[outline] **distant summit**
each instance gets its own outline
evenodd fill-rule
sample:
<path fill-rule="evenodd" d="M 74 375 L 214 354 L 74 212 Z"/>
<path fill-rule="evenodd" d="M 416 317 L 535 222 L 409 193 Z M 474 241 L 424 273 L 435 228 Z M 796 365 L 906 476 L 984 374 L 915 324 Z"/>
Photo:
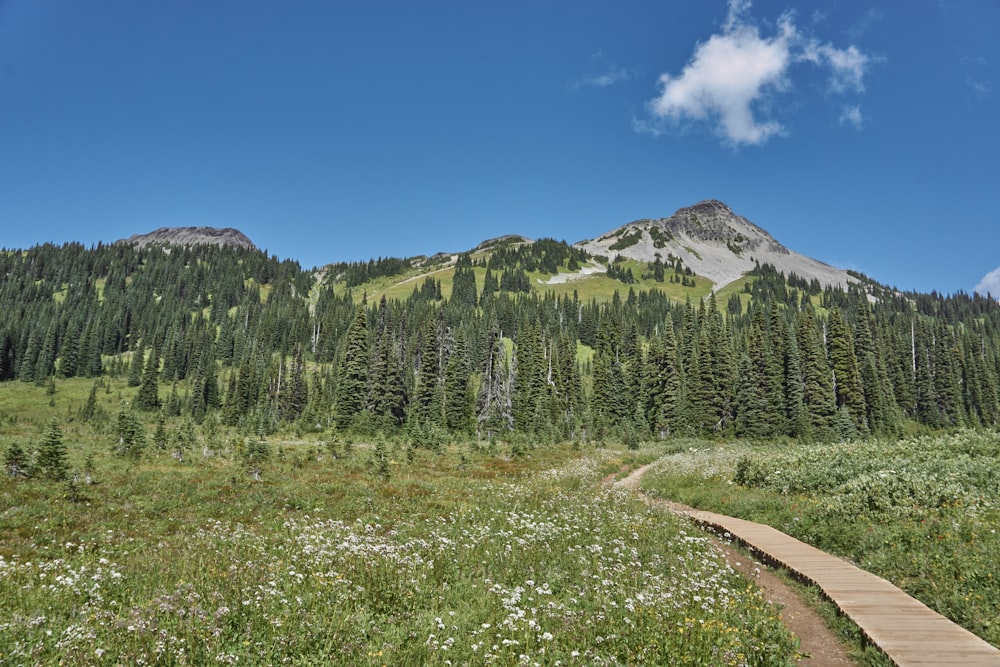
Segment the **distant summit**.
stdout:
<path fill-rule="evenodd" d="M 133 235 L 127 239 L 118 240 L 115 244 L 123 244 L 136 245 L 142 247 L 153 244 L 170 245 L 185 245 L 204 244 L 242 248 L 256 249 L 255 245 L 245 234 L 233 228 L 195 227 L 163 227 L 149 233 Z"/>
<path fill-rule="evenodd" d="M 668 218 L 635 220 L 593 240 L 579 242 L 577 246 L 592 254 L 613 257 L 617 255 L 651 263 L 659 254 L 664 261 L 669 255 L 679 258 L 698 275 L 710 278 L 718 288 L 755 269 L 756 264 L 769 264 L 788 275 L 792 273 L 809 280 L 815 279 L 824 286 L 845 286 L 854 279 L 845 271 L 788 249 L 772 237 L 767 231 L 734 212 L 727 204 L 711 198 L 678 210 Z"/>

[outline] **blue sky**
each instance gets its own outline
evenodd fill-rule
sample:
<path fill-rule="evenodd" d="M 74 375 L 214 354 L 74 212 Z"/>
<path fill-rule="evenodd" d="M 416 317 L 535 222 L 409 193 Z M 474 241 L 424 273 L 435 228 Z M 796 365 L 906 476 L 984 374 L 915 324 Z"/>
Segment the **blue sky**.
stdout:
<path fill-rule="evenodd" d="M 720 198 L 792 249 L 905 289 L 969 292 L 1000 265 L 1000 168 L 1000 2 L 990 0 L 797 3 L 765 0 L 591 2 L 587 0 L 520 2 L 256 1 L 0 0 L 0 246 L 20 248 L 47 241 L 106 242 L 163 226 L 237 226 L 261 247 L 306 265 L 467 249 L 487 238 L 509 233 L 579 241 L 638 218 L 662 217 L 705 198 Z M 1000 270 L 981 288 L 1000 293 Z"/>

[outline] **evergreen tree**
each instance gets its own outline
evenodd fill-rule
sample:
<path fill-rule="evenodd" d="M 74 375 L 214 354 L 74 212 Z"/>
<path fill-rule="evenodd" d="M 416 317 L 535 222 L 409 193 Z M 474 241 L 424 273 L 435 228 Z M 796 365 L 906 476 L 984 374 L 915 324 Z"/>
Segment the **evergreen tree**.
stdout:
<path fill-rule="evenodd" d="M 27 455 L 18 443 L 14 442 L 8 448 L 5 455 L 4 462 L 5 470 L 8 476 L 13 477 L 27 477 L 29 473 L 30 467 Z"/>
<path fill-rule="evenodd" d="M 831 435 L 836 408 L 832 377 L 823 343 L 811 311 L 807 310 L 799 316 L 796 335 L 801 357 L 802 389 L 802 401 L 809 420 L 810 434 L 817 439 L 827 439 Z"/>
<path fill-rule="evenodd" d="M 591 407 L 598 437 L 603 437 L 608 431 L 616 430 L 623 425 L 629 413 L 628 395 L 621 358 L 611 323 L 603 322 L 599 325 L 597 346 L 594 353 L 593 364 L 593 383 Z"/>
<path fill-rule="evenodd" d="M 455 339 L 455 349 L 449 357 L 445 373 L 444 392 L 444 414 L 447 427 L 455 431 L 464 432 L 470 429 L 472 418 L 472 403 L 469 385 L 469 368 L 464 337 L 460 333 Z"/>
<path fill-rule="evenodd" d="M 161 406 L 158 392 L 159 370 L 159 352 L 155 349 L 151 349 L 149 356 L 146 360 L 141 382 L 135 400 L 135 404 L 138 409 L 148 411 L 158 410 Z"/>
<path fill-rule="evenodd" d="M 57 333 L 58 321 L 54 320 L 50 324 L 47 329 L 43 344 L 39 352 L 34 375 L 35 382 L 40 386 L 55 372 L 55 362 L 57 350 Z"/>
<path fill-rule="evenodd" d="M 279 399 L 279 417 L 285 421 L 294 421 L 302 415 L 308 404 L 308 387 L 305 377 L 305 367 L 301 343 L 296 348 L 295 356 L 290 367 L 285 366 L 284 378 L 280 386 Z"/>
<path fill-rule="evenodd" d="M 365 407 L 367 394 L 370 352 L 369 347 L 366 309 L 363 304 L 357 307 L 355 316 L 346 334 L 344 350 L 340 360 L 335 401 L 335 410 L 336 420 L 339 428 L 346 428 Z"/>
<path fill-rule="evenodd" d="M 263 434 L 257 434 L 257 437 L 249 438 L 245 445 L 244 452 L 244 461 L 251 478 L 257 481 L 261 480 L 261 474 L 263 466 L 270 458 L 271 452 L 269 445 Z"/>
<path fill-rule="evenodd" d="M 577 356 L 576 342 L 563 331 L 557 338 L 554 354 L 550 356 L 551 382 L 555 383 L 555 394 L 556 399 L 553 403 L 553 421 L 561 425 L 563 437 L 576 438 L 576 430 L 582 419 L 585 407 L 585 399 Z"/>
<path fill-rule="evenodd" d="M 59 371 L 62 377 L 68 378 L 76 376 L 78 372 L 80 331 L 76 321 L 73 321 L 68 328 L 62 342 L 62 346 L 58 353 L 59 359 Z"/>
<path fill-rule="evenodd" d="M 838 408 L 846 407 L 857 433 L 868 433 L 867 411 L 860 373 L 854 350 L 853 337 L 838 308 L 834 308 L 829 315 L 828 323 L 827 344 L 829 362 L 833 373 L 835 400 Z"/>
<path fill-rule="evenodd" d="M 943 425 L 944 421 L 940 412 L 928 348 L 925 344 L 926 339 L 922 339 L 916 346 L 916 417 L 922 423 L 934 427 L 939 427 Z"/>
<path fill-rule="evenodd" d="M 157 415 L 156 426 L 153 437 L 153 445 L 156 450 L 160 452 L 165 451 L 169 441 L 169 437 L 167 432 L 165 419 L 162 411 Z"/>
<path fill-rule="evenodd" d="M 145 357 L 145 351 L 144 347 L 140 345 L 133 353 L 130 363 L 130 367 L 129 374 L 127 378 L 127 384 L 131 387 L 137 387 L 141 384 L 142 380 L 144 366 L 143 362 Z"/>
<path fill-rule="evenodd" d="M 95 417 L 97 410 L 97 388 L 98 384 L 96 381 L 91 388 L 84 406 L 81 408 L 80 417 L 83 421 L 88 422 Z"/>
<path fill-rule="evenodd" d="M 654 434 L 661 438 L 670 435 L 677 425 L 678 394 L 680 390 L 680 372 L 677 364 L 675 336 L 672 323 L 668 320 L 661 334 L 651 339 L 646 359 L 647 367 L 644 376 L 647 419 Z"/>
<path fill-rule="evenodd" d="M 115 441 L 112 448 L 113 454 L 137 460 L 141 457 L 146 444 L 145 432 L 142 423 L 129 409 L 126 401 L 122 401 L 115 421 L 114 432 Z"/>
<path fill-rule="evenodd" d="M 944 323 L 940 322 L 935 333 L 933 346 L 930 351 L 935 391 L 938 401 L 938 410 L 946 426 L 964 426 L 966 422 L 965 412 L 962 397 L 960 370 L 959 362 L 962 356 L 953 332 L 948 331 Z"/>
<path fill-rule="evenodd" d="M 539 324 L 534 322 L 523 327 L 517 341 L 514 351 L 516 358 L 512 400 L 514 425 L 520 430 L 538 433 L 545 431 L 549 425 L 547 370 L 544 345 Z"/>
<path fill-rule="evenodd" d="M 421 350 L 419 372 L 413 401 L 411 405 L 411 414 L 418 423 L 433 423 L 438 424 L 442 422 L 444 414 L 442 383 L 443 379 L 439 374 L 440 369 L 438 335 L 435 326 L 427 326 L 423 332 L 423 344 Z"/>
<path fill-rule="evenodd" d="M 49 423 L 38 453 L 36 465 L 42 475 L 53 481 L 62 481 L 67 478 L 68 472 L 67 450 L 63 441 L 63 435 L 57 419 L 53 418 Z"/>
<path fill-rule="evenodd" d="M 368 394 L 369 398 L 368 409 L 387 424 L 394 427 L 402 425 L 405 419 L 408 400 L 402 362 L 398 347 L 398 342 L 390 324 L 391 313 L 384 295 L 379 305 L 374 348 L 372 354 L 372 362 L 369 374 Z"/>

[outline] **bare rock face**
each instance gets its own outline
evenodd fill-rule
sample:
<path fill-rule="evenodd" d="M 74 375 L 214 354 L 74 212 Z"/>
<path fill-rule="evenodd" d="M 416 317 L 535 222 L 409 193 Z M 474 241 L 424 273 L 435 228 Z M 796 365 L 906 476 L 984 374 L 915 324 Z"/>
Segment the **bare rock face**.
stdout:
<path fill-rule="evenodd" d="M 712 280 L 717 288 L 734 281 L 760 264 L 770 264 L 787 276 L 793 273 L 808 280 L 816 279 L 824 286 L 844 286 L 853 279 L 845 271 L 790 250 L 773 238 L 767 231 L 732 211 L 729 206 L 719 200 L 706 200 L 689 207 L 681 208 L 668 218 L 636 220 L 595 239 L 576 244 L 591 254 L 613 257 L 618 255 L 643 261 L 653 261 L 658 254 L 665 261 L 669 255 L 679 258 L 697 274 Z"/>
<path fill-rule="evenodd" d="M 241 248 L 256 249 L 256 247 L 248 237 L 238 230 L 233 228 L 191 227 L 179 227 L 169 228 L 165 227 L 146 234 L 139 234 L 117 241 L 116 244 L 127 244 L 142 247 L 153 244 L 168 245 L 183 245 L 206 244 Z"/>

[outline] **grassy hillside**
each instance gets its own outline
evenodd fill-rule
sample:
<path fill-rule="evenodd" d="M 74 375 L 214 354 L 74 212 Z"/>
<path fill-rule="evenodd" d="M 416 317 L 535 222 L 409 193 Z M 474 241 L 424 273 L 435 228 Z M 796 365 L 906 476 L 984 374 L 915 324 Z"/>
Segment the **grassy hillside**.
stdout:
<path fill-rule="evenodd" d="M 549 284 L 554 275 L 535 271 L 526 271 L 534 293 L 561 296 L 572 296 L 575 291 L 582 301 L 595 300 L 600 303 L 610 302 L 616 291 L 623 298 L 631 288 L 637 290 L 660 290 L 676 301 L 682 302 L 688 299 L 694 302 L 708 295 L 714 286 L 710 280 L 696 275 L 690 278 L 695 283 L 692 287 L 666 281 L 658 282 L 653 278 L 646 264 L 635 260 L 625 259 L 622 266 L 631 270 L 637 281 L 631 285 L 609 277 L 603 272 L 575 277 L 565 282 Z M 401 275 L 374 279 L 351 288 L 355 301 L 359 303 L 363 295 L 367 295 L 368 301 L 376 301 L 384 295 L 388 299 L 406 300 L 428 277 L 440 282 L 442 295 L 446 298 L 451 297 L 455 267 L 435 265 L 426 269 L 414 268 Z M 482 290 L 486 272 L 485 267 L 475 266 L 477 289 Z M 334 290 L 342 294 L 346 289 L 343 283 L 334 283 Z M 482 260 L 488 257 L 488 253 L 477 253 L 473 258 Z M 559 267 L 560 273 L 572 273 L 565 264 Z"/>

